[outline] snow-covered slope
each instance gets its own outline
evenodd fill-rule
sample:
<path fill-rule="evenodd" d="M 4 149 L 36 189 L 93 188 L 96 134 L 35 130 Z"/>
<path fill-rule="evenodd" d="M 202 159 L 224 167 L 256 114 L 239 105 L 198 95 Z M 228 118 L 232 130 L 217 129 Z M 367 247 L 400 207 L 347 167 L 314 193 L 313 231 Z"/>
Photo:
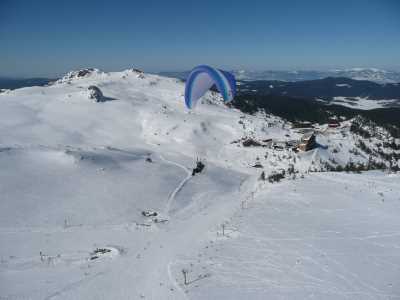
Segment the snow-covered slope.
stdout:
<path fill-rule="evenodd" d="M 4 145 L 39 145 L 54 146 L 63 145 L 86 146 L 108 146 L 127 148 L 144 146 L 165 151 L 179 152 L 193 158 L 199 157 L 204 158 L 209 153 L 213 154 L 209 159 L 216 161 L 223 157 L 230 142 L 241 137 L 244 131 L 237 122 L 242 114 L 238 111 L 231 110 L 218 104 L 218 96 L 210 94 L 206 100 L 212 104 L 200 106 L 195 112 L 186 111 L 182 100 L 183 84 L 172 79 L 129 71 L 114 73 L 102 73 L 97 71 L 82 77 L 73 77 L 69 74 L 52 86 L 19 89 L 0 96 L 2 108 L 1 112 L 0 129 L 1 134 L 0 143 Z M 89 98 L 88 86 L 98 86 L 109 101 L 99 104 Z M 247 132 L 264 125 L 262 121 L 252 118 Z"/>
<path fill-rule="evenodd" d="M 322 125 L 318 130 L 317 140 L 320 146 L 311 151 L 295 153 L 285 143 L 299 139 L 303 134 L 279 118 L 266 114 L 247 115 L 223 105 L 218 95 L 210 92 L 194 112 L 186 110 L 183 101 L 183 83 L 178 80 L 143 73 L 137 70 L 106 73 L 92 68 L 70 73 L 50 86 L 19 89 L 0 94 L 0 282 L 0 298 L 15 299 L 159 299 L 218 298 L 231 292 L 214 286 L 220 284 L 223 268 L 199 274 L 193 279 L 193 269 L 209 263 L 200 250 L 215 239 L 215 229 L 246 207 L 252 208 L 250 199 L 268 197 L 269 180 L 260 180 L 276 173 L 286 173 L 289 187 L 309 173 L 354 163 L 367 163 L 371 159 L 360 149 L 357 135 L 350 131 L 350 122 L 344 123 L 342 128 L 332 130 Z M 197 158 L 205 164 L 205 170 L 192 177 Z M 237 233 L 244 238 L 242 246 L 252 237 L 236 223 Z M 182 269 L 188 269 L 189 284 L 183 284 Z M 309 180 L 328 181 L 326 189 L 335 190 L 325 176 Z M 397 230 L 397 224 L 388 222 L 386 231 Z M 286 227 L 277 221 L 274 227 L 283 232 Z M 317 205 L 330 208 L 331 200 Z M 395 261 L 388 257 L 383 260 L 388 264 Z M 214 287 L 204 295 L 206 285 Z M 376 141 L 380 141 L 379 137 L 373 137 L 370 147 Z M 283 199 L 289 200 L 288 195 L 281 191 Z M 245 260 L 238 254 L 238 263 Z M 248 226 L 255 224 L 250 217 Z M 331 223 L 332 229 L 341 224 Z M 292 258 L 283 254 L 283 260 Z M 398 176 L 390 180 L 398 182 Z M 151 216 L 143 216 L 145 210 Z"/>
<path fill-rule="evenodd" d="M 294 182 L 285 182 L 267 187 L 248 203 L 247 207 L 237 212 L 226 224 L 226 233 L 223 237 L 221 227 L 216 227 L 214 234 L 198 254 L 199 260 L 188 257 L 176 269 L 192 264 L 189 277 L 195 278 L 203 274 L 210 274 L 210 279 L 199 280 L 198 287 L 190 286 L 188 289 L 192 299 L 371 299 L 400 299 L 400 288 L 398 282 L 400 258 L 399 250 L 400 222 L 398 214 L 400 208 L 399 183 L 399 176 L 371 172 L 367 174 L 358 175 L 331 173 L 316 174 Z"/>

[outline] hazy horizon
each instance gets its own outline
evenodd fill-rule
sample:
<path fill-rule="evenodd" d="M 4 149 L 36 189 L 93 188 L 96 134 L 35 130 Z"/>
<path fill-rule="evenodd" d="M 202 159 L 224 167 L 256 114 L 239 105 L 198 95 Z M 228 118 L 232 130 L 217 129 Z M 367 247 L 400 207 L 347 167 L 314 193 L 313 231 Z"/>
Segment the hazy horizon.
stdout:
<path fill-rule="evenodd" d="M 38 78 L 53 79 L 61 78 L 69 72 L 87 68 L 93 68 L 98 69 L 105 72 L 118 72 L 126 70 L 132 68 L 137 68 L 145 72 L 150 74 L 171 73 L 178 73 L 189 72 L 191 69 L 173 70 L 162 70 L 158 71 L 142 69 L 134 65 L 128 67 L 120 69 L 114 70 L 109 69 L 107 70 L 98 68 L 94 66 L 84 66 L 80 68 L 73 69 L 67 70 L 59 74 L 55 74 L 50 76 L 41 75 L 37 76 L 31 76 L 27 75 L 23 76 L 16 76 L 0 75 L 0 79 L 12 79 L 18 80 Z M 400 72 L 400 68 L 385 68 L 367 67 L 369 66 L 364 67 L 354 66 L 356 67 L 340 68 L 324 68 L 316 69 L 318 68 L 298 69 L 293 68 L 281 69 L 253 69 L 227 68 L 227 70 L 234 71 L 259 72 L 314 72 L 312 71 L 321 72 L 327 72 L 336 70 L 341 71 L 350 70 L 359 68 L 364 69 L 376 69 L 384 71 L 393 72 Z"/>

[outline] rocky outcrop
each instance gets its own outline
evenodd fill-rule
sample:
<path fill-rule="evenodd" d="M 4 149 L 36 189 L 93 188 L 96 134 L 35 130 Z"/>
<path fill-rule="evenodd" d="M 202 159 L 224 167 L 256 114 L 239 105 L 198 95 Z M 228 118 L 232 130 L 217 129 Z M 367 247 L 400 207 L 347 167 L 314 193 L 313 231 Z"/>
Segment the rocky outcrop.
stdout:
<path fill-rule="evenodd" d="M 9 92 L 12 90 L 8 89 L 0 89 L 0 94 L 4 93 L 5 94 L 11 93 Z"/>
<path fill-rule="evenodd" d="M 92 85 L 90 86 L 89 86 L 87 90 L 88 92 L 88 98 L 95 101 L 96 102 L 103 102 L 107 101 L 107 98 L 105 98 L 101 90 L 96 86 Z"/>
<path fill-rule="evenodd" d="M 65 76 L 64 75 L 61 79 L 57 80 L 57 83 L 68 83 L 75 79 L 88 77 L 94 74 L 99 74 L 104 73 L 99 70 L 100 69 L 92 68 L 86 68 L 80 70 L 72 71 L 68 72 Z"/>

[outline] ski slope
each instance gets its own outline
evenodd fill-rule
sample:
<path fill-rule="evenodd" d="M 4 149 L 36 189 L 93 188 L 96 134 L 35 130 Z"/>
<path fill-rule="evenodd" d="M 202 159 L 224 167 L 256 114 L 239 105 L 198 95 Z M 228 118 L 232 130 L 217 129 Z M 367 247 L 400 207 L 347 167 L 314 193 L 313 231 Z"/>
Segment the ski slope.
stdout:
<path fill-rule="evenodd" d="M 211 91 L 195 111 L 186 111 L 183 101 L 183 83 L 178 80 L 129 70 L 109 73 L 92 70 L 70 73 L 50 86 L 26 88 L 0 93 L 0 299 L 218 299 L 224 297 L 232 299 L 302 298 L 394 298 L 400 296 L 396 281 L 400 274 L 398 267 L 399 223 L 398 176 L 381 173 L 353 174 L 308 173 L 323 169 L 323 163 L 333 159 L 342 165 L 350 161 L 366 162 L 368 157 L 348 152 L 357 142 L 350 133 L 324 131 L 318 138 L 321 148 L 305 153 L 261 147 L 245 147 L 236 141 L 246 138 L 271 139 L 283 142 L 300 138 L 301 134 L 277 117 L 263 114 L 247 115 L 223 105 L 219 96 Z M 262 170 L 268 175 L 293 165 L 296 174 L 277 184 L 259 180 Z M 95 102 L 89 88 L 93 84 L 102 90 L 104 102 Z M 190 175 L 198 158 L 207 165 L 201 174 Z M 182 269 L 188 270 L 188 285 L 183 282 Z M 158 216 L 144 217 L 142 211 L 158 212 Z M 361 259 L 374 263 L 361 265 Z M 380 277 L 372 282 L 371 274 Z M 326 258 L 319 258 L 320 253 L 326 253 Z"/>
<path fill-rule="evenodd" d="M 195 278 L 200 274 L 209 273 L 210 277 L 197 284 L 189 285 L 188 289 L 192 299 L 387 299 L 400 299 L 399 279 L 400 265 L 400 224 L 398 213 L 400 208 L 399 175 L 389 175 L 379 172 L 370 172 L 360 175 L 329 173 L 314 174 L 304 179 L 276 184 L 268 187 L 256 196 L 246 209 L 236 212 L 227 225 L 228 230 L 225 239 L 221 239 L 221 228 L 199 253 L 201 261 L 188 257 L 183 265 L 194 264 L 189 275 Z"/>

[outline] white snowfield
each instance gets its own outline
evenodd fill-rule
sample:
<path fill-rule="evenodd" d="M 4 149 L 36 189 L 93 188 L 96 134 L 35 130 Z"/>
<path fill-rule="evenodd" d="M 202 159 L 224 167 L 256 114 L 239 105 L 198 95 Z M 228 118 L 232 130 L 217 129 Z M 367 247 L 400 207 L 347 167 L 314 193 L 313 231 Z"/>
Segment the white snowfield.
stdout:
<path fill-rule="evenodd" d="M 382 100 L 370 99 L 363 97 L 346 97 L 338 96 L 333 98 L 333 100 L 329 102 L 329 104 L 333 104 L 340 105 L 352 108 L 354 109 L 369 110 L 381 108 L 390 107 L 390 105 L 394 105 L 398 103 L 399 101 L 400 100 L 392 99 Z"/>
<path fill-rule="evenodd" d="M 183 105 L 183 82 L 132 70 L 110 73 L 95 71 L 71 73 L 51 86 L 25 88 L 0 94 L 0 299 L 350 299 L 400 299 L 400 210 L 399 175 L 372 171 L 360 175 L 337 173 L 308 173 L 322 168 L 324 162 L 331 160 L 340 164 L 369 160 L 366 155 L 349 152 L 356 142 L 346 127 L 336 131 L 322 129 L 317 141 L 322 146 L 308 153 L 295 153 L 287 149 L 281 151 L 262 147 L 244 147 L 235 141 L 244 138 L 283 141 L 298 139 L 301 135 L 278 117 L 261 115 L 250 116 L 222 105 L 219 96 L 210 92 L 194 112 L 189 112 Z M 297 173 L 279 183 L 258 180 L 262 171 L 268 175 L 292 165 Z M 98 104 L 88 91 L 88 86 L 97 86 L 104 95 Z M 206 164 L 201 174 L 191 176 L 198 158 Z"/>
<path fill-rule="evenodd" d="M 206 273 L 211 274 L 210 279 L 198 283 L 198 287 L 190 289 L 193 299 L 207 299 L 211 294 L 213 299 L 400 299 L 399 273 L 400 269 L 400 221 L 398 214 L 400 207 L 399 176 L 372 172 L 360 175 L 353 175 L 334 173 L 321 173 L 298 180 L 268 186 L 249 203 L 248 208 L 236 212 L 227 225 L 232 231 L 227 233 L 227 239 L 218 238 L 200 251 L 202 264 L 190 259 L 184 263 L 193 262 L 193 276 Z"/>

